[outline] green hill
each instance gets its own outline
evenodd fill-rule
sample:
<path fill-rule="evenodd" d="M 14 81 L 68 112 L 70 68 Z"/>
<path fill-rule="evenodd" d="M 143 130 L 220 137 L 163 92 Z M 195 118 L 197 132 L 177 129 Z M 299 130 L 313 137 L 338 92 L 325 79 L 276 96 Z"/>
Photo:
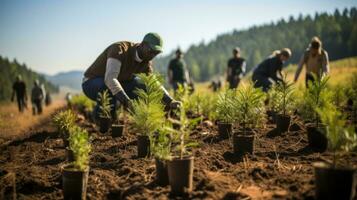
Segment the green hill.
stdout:
<path fill-rule="evenodd" d="M 30 90 L 33 86 L 34 80 L 38 79 L 39 81 L 45 85 L 46 90 L 48 90 L 53 93 L 58 91 L 58 87 L 48 82 L 43 75 L 40 75 L 37 73 L 28 68 L 25 64 L 21 64 L 17 62 L 19 61 L 13 60 L 15 61 L 10 61 L 6 58 L 0 56 L 0 101 L 6 101 L 10 100 L 12 92 L 12 87 L 13 83 L 15 80 L 17 75 L 21 74 L 23 79 L 25 82 L 27 86 L 27 91 L 29 96 L 31 90 Z"/>
<path fill-rule="evenodd" d="M 185 59 L 191 74 L 195 81 L 204 81 L 208 80 L 214 76 L 223 74 L 226 69 L 227 61 L 232 55 L 232 50 L 235 46 L 239 46 L 242 51 L 242 56 L 247 59 L 247 69 L 251 69 L 269 55 L 275 50 L 285 47 L 291 48 L 293 53 L 290 63 L 297 63 L 313 36 L 319 36 L 323 42 L 323 48 L 327 50 L 329 54 L 330 60 L 334 60 L 357 55 L 357 10 L 355 7 L 350 9 L 345 9 L 342 11 L 336 10 L 333 14 L 323 13 L 317 13 L 313 16 L 307 15 L 308 16 L 291 17 L 287 20 L 282 19 L 277 22 L 259 26 L 254 26 L 246 30 L 235 31 L 220 35 L 214 40 L 206 44 L 204 43 L 190 46 L 185 55 Z M 166 73 L 169 60 L 173 57 L 173 52 L 170 55 L 156 59 L 155 64 L 156 69 L 161 73 Z"/>

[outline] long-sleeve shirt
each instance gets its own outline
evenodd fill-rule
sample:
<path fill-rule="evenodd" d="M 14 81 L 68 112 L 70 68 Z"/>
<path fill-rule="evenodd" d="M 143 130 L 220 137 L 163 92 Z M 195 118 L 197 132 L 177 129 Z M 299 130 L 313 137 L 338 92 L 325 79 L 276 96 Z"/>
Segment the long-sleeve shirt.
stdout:
<path fill-rule="evenodd" d="M 307 49 L 302 56 L 299 62 L 297 70 L 295 76 L 295 81 L 297 80 L 299 76 L 304 65 L 306 65 L 306 73 L 310 74 L 314 74 L 320 77 L 324 76 L 324 75 L 329 73 L 329 60 L 328 55 L 326 51 L 322 49 L 321 52 L 316 55 L 315 56 L 311 55 L 310 49 Z"/>
<path fill-rule="evenodd" d="M 280 72 L 282 69 L 283 63 L 279 58 L 278 56 L 270 56 L 261 63 L 256 67 L 253 73 L 253 76 L 261 76 L 273 79 L 274 81 L 278 81 L 282 79 L 277 76 L 277 72 Z"/>

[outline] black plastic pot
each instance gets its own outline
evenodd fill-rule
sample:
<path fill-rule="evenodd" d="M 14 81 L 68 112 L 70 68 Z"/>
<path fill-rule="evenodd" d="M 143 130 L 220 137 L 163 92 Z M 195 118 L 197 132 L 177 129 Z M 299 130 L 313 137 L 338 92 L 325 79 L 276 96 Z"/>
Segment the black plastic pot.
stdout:
<path fill-rule="evenodd" d="M 69 162 L 73 162 L 74 160 L 74 154 L 72 150 L 68 148 L 66 148 L 66 153 L 67 161 Z"/>
<path fill-rule="evenodd" d="M 240 156 L 250 153 L 248 154 L 253 154 L 254 152 L 254 132 L 251 130 L 246 130 L 245 133 L 242 131 L 235 132 L 233 135 L 233 153 L 236 155 Z"/>
<path fill-rule="evenodd" d="M 309 146 L 315 149 L 320 152 L 322 152 L 326 151 L 328 145 L 328 141 L 326 136 L 325 134 L 326 130 L 325 132 L 326 127 L 325 126 L 320 124 L 318 128 L 317 129 L 315 124 L 307 124 L 306 126 Z"/>
<path fill-rule="evenodd" d="M 220 138 L 225 139 L 229 138 L 230 134 L 231 136 L 232 130 L 232 123 L 230 123 L 218 122 L 218 133 Z"/>
<path fill-rule="evenodd" d="M 98 130 L 102 133 L 106 133 L 109 129 L 111 124 L 111 119 L 109 118 L 100 117 L 99 120 L 99 125 L 100 129 Z"/>
<path fill-rule="evenodd" d="M 288 131 L 290 126 L 291 118 L 289 115 L 277 114 L 276 115 L 276 119 L 275 119 L 276 121 L 277 129 L 279 133 L 283 133 Z"/>
<path fill-rule="evenodd" d="M 169 182 L 171 189 L 171 193 L 177 195 L 182 195 L 191 192 L 193 187 L 193 179 L 194 161 L 194 157 L 192 156 L 186 156 L 188 157 L 184 157 L 181 159 L 180 157 L 176 157 L 171 160 L 167 161 L 168 172 Z"/>
<path fill-rule="evenodd" d="M 137 142 L 138 156 L 140 158 L 146 157 L 150 155 L 150 140 L 148 136 L 139 135 L 137 138 Z"/>
<path fill-rule="evenodd" d="M 123 135 L 124 129 L 124 125 L 117 124 L 113 124 L 111 128 L 112 130 L 112 137 L 121 137 Z"/>
<path fill-rule="evenodd" d="M 168 177 L 167 161 L 166 160 L 162 160 L 157 158 L 155 158 L 156 172 L 156 180 L 158 184 L 159 185 L 164 186 L 168 185 L 169 182 Z"/>
<path fill-rule="evenodd" d="M 276 123 L 276 118 L 277 112 L 275 111 L 269 110 L 271 111 L 267 111 L 267 114 L 269 118 L 270 118 L 272 123 Z"/>
<path fill-rule="evenodd" d="M 331 200 L 337 199 L 342 200 L 348 200 L 352 199 L 355 195 L 355 189 L 356 183 L 354 177 L 355 170 L 351 168 L 335 168 L 328 164 L 323 162 L 318 162 L 313 164 L 315 171 L 315 191 L 316 199 Z"/>
<path fill-rule="evenodd" d="M 89 168 L 83 171 L 74 168 L 73 165 L 65 165 L 62 169 L 62 175 L 63 191 L 63 195 L 65 200 L 72 200 L 76 199 L 81 200 L 85 200 L 86 198 L 86 194 L 88 178 Z"/>

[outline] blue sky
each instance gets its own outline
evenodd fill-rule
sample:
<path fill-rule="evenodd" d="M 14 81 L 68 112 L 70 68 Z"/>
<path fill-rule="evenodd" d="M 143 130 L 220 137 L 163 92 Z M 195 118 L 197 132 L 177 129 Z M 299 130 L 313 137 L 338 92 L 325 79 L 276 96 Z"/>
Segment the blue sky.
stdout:
<path fill-rule="evenodd" d="M 272 1 L 258 0 L 245 1 L 241 0 L 183 0 L 177 1 L 165 0 L 127 1 L 115 0 L 109 1 L 79 0 L 75 1 L 65 0 L 0 0 L 0 55 L 24 62 L 31 68 L 37 71 L 52 74 L 58 72 L 76 69 L 85 70 L 110 43 L 124 40 L 140 42 L 146 32 L 157 32 L 164 38 L 164 54 L 168 53 L 179 46 L 186 50 L 191 44 L 196 44 L 202 41 L 206 42 L 213 39 L 219 34 L 247 28 L 251 26 L 267 23 L 283 18 L 287 18 L 291 15 L 296 16 L 300 14 L 311 14 L 324 11 L 333 12 L 335 8 L 348 8 L 357 5 L 357 0 L 276 0 Z"/>

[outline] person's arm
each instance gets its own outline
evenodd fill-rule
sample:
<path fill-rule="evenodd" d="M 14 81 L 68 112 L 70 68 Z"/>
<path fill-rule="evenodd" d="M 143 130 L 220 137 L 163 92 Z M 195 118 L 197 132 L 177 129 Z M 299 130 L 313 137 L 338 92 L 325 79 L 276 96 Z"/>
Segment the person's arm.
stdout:
<path fill-rule="evenodd" d="M 130 99 L 125 92 L 122 87 L 117 78 L 120 72 L 121 64 L 121 63 L 118 59 L 109 57 L 107 60 L 106 66 L 106 70 L 104 78 L 104 81 L 106 85 L 115 98 L 119 101 L 126 107 L 129 103 Z"/>
<path fill-rule="evenodd" d="M 329 74 L 330 69 L 329 68 L 329 61 L 328 54 L 325 50 L 324 52 L 324 56 L 322 68 L 322 76 L 324 76 L 328 74 Z"/>
<path fill-rule="evenodd" d="M 297 81 L 302 69 L 305 62 L 305 53 L 300 59 L 297 69 L 296 74 L 295 72 L 294 82 L 298 82 Z"/>
<path fill-rule="evenodd" d="M 246 61 L 243 61 L 241 68 L 241 71 L 242 69 L 240 76 L 239 74 L 239 78 L 243 78 L 243 77 L 246 73 Z"/>

